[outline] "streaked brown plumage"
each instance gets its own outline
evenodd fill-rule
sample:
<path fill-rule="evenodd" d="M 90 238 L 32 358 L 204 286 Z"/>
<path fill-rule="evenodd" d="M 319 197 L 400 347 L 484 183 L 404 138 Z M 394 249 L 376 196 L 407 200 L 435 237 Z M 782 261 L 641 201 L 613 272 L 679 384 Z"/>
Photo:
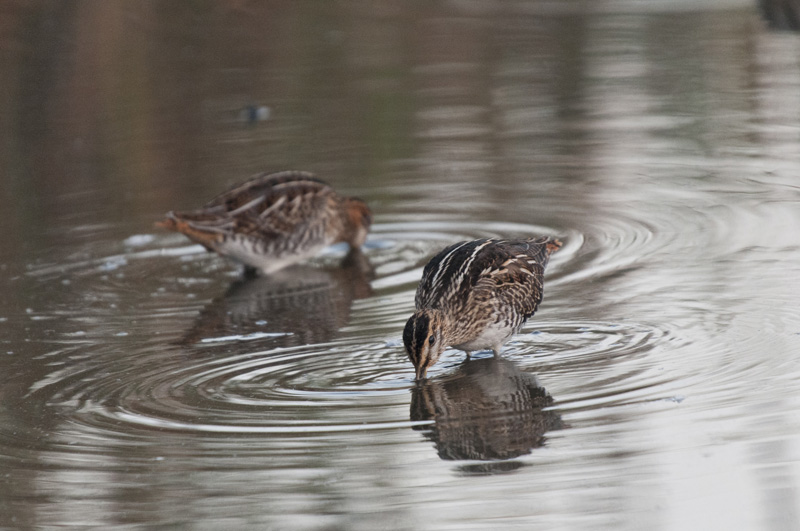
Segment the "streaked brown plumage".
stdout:
<path fill-rule="evenodd" d="M 346 242 L 353 248 L 359 248 L 365 241 L 372 219 L 370 210 L 361 199 L 338 196 L 331 186 L 307 172 L 286 171 L 272 174 L 260 174 L 215 197 L 201 209 L 183 212 L 169 212 L 159 226 L 182 233 L 208 249 L 243 263 L 249 267 L 269 273 L 314 256 L 327 246 L 339 242 Z"/>
<path fill-rule="evenodd" d="M 466 351 L 468 358 L 472 350 L 491 349 L 497 356 L 502 346 L 537 310 L 543 294 L 543 276 L 550 254 L 561 247 L 561 242 L 555 239 L 541 237 L 521 240 L 482 239 L 458 243 L 443 250 L 426 265 L 415 298 L 416 310 L 405 326 L 403 338 L 407 353 L 415 367 L 417 380 L 425 377 L 427 369 L 435 363 L 448 345 Z"/>

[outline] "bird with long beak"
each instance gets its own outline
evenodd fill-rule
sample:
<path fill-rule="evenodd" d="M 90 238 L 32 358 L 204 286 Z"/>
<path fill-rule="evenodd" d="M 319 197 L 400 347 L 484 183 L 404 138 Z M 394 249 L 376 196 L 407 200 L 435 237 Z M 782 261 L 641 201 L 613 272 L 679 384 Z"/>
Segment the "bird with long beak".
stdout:
<path fill-rule="evenodd" d="M 415 369 L 417 380 L 425 378 L 429 368 L 436 363 L 448 345 L 464 351 L 468 358 L 473 351 L 491 349 L 497 357 L 502 347 L 537 310 L 543 295 L 543 275 L 551 253 L 563 246 L 559 240 L 545 237 L 510 240 L 488 238 L 457 243 L 443 250 L 431 259 L 424 269 L 422 279 L 417 289 L 415 299 L 416 310 L 407 322 L 403 334 L 405 349 Z"/>

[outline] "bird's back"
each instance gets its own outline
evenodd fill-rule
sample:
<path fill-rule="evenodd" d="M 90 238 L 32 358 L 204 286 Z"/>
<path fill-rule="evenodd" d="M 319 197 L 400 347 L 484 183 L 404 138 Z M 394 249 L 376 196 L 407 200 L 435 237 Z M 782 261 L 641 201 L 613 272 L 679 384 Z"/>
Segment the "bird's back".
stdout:
<path fill-rule="evenodd" d="M 551 253 L 561 247 L 561 241 L 546 237 L 517 240 L 505 240 L 488 238 L 457 243 L 445 249 L 431 259 L 424 269 L 423 276 L 416 293 L 415 303 L 418 309 L 427 308 L 455 309 L 467 304 L 473 298 L 476 289 L 500 289 L 515 285 L 526 286 L 532 283 L 533 311 L 541 298 L 541 278 Z"/>
<path fill-rule="evenodd" d="M 336 194 L 330 186 L 306 172 L 288 171 L 279 173 L 259 175 L 220 194 L 198 210 L 168 213 L 162 227 L 181 232 L 210 249 L 222 252 L 221 246 L 228 245 L 231 241 L 252 238 L 268 246 L 272 242 L 291 247 L 290 238 L 310 238 L 322 240 L 325 236 L 325 221 L 336 214 Z"/>
<path fill-rule="evenodd" d="M 217 196 L 207 203 L 203 209 L 209 213 L 224 214 L 232 215 L 250 203 L 256 203 L 251 207 L 255 213 L 261 213 L 273 206 L 279 201 L 286 201 L 291 203 L 299 197 L 306 201 L 315 197 L 327 197 L 335 194 L 331 186 L 307 172 L 295 171 L 286 171 L 270 174 L 261 174 L 233 187 Z"/>

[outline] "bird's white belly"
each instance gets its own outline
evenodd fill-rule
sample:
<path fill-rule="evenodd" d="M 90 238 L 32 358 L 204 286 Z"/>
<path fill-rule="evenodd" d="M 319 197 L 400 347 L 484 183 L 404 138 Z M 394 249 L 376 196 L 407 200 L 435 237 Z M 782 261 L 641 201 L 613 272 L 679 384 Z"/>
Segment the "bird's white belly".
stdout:
<path fill-rule="evenodd" d="M 469 341 L 452 346 L 457 349 L 463 350 L 469 352 L 489 349 L 499 351 L 502 346 L 515 332 L 514 328 L 500 325 L 486 327 L 477 337 Z"/>
<path fill-rule="evenodd" d="M 315 256 L 327 246 L 324 243 L 319 245 L 303 248 L 293 253 L 287 253 L 279 256 L 257 252 L 251 245 L 242 245 L 238 243 L 232 243 L 227 245 L 224 244 L 220 246 L 219 252 L 247 265 L 259 269 L 266 274 L 277 271 L 292 264 L 306 260 Z"/>

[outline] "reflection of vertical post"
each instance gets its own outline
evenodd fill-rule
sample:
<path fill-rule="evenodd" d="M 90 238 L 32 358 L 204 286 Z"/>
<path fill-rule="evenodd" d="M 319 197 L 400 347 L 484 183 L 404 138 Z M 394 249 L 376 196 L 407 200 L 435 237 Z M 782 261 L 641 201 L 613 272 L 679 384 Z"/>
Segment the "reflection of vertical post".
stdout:
<path fill-rule="evenodd" d="M 645 78 L 650 67 L 646 55 L 646 42 L 648 34 L 648 17 L 638 16 L 608 17 L 593 20 L 588 29 L 584 51 L 586 87 L 585 96 L 588 108 L 586 125 L 592 148 L 587 162 L 595 167 L 595 177 L 605 185 L 603 189 L 614 188 L 608 191 L 617 199 L 620 193 L 629 193 L 630 189 L 613 187 L 615 183 L 629 178 L 631 157 L 643 157 L 652 144 L 645 117 L 651 115 L 656 101 L 647 89 Z M 614 30 L 623 27 L 625 32 Z"/>
<path fill-rule="evenodd" d="M 766 151 L 762 154 L 772 161 L 773 167 L 765 166 L 765 170 L 774 170 L 774 164 L 781 160 L 791 159 L 796 161 L 800 152 L 800 144 L 797 137 L 797 125 L 800 120 L 800 52 L 798 54 L 797 35 L 778 32 L 763 31 L 756 34 L 752 53 L 753 67 L 750 71 L 753 78 L 749 83 L 759 88 L 753 103 L 757 126 L 758 148 Z M 792 4 L 796 9 L 794 23 L 800 22 L 796 17 L 800 16 L 800 1 L 769 2 L 765 0 L 760 4 L 785 5 Z M 782 177 L 789 178 L 796 184 L 796 175 Z"/>
<path fill-rule="evenodd" d="M 485 18 L 434 16 L 419 21 L 415 75 L 418 106 L 415 112 L 416 128 L 415 135 L 420 141 L 420 172 L 432 186 L 428 193 L 439 195 L 440 204 L 453 203 L 481 195 L 490 183 L 493 172 L 489 140 L 492 135 L 491 84 L 493 43 L 490 20 L 494 18 L 491 13 Z M 458 188 L 444 186 L 449 181 L 458 181 Z M 470 182 L 470 187 L 464 187 L 463 182 Z"/>

